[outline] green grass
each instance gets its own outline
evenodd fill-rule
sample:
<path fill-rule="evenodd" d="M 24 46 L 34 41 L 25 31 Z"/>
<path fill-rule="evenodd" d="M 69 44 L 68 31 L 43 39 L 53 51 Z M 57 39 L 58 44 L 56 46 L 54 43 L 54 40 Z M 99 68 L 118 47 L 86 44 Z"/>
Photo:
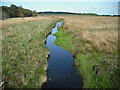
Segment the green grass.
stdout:
<path fill-rule="evenodd" d="M 35 88 L 39 88 L 45 82 L 46 76 L 46 72 L 45 68 L 48 66 L 47 61 L 47 56 L 49 52 L 49 50 L 45 45 L 46 35 L 49 31 L 50 32 L 52 26 L 57 20 L 56 18 L 52 18 L 47 20 L 33 21 L 27 22 L 19 24 L 9 26 L 8 28 L 4 28 L 3 31 L 3 39 L 2 44 L 3 48 L 2 52 L 3 56 L 2 55 L 3 64 L 2 62 L 3 68 L 3 81 L 5 81 L 9 83 L 4 87 L 15 88 Z"/>
<path fill-rule="evenodd" d="M 115 67 L 110 63 L 117 62 L 117 58 L 115 56 L 106 54 L 104 53 L 98 53 L 94 52 L 91 54 L 85 55 L 81 53 L 78 54 L 75 60 L 76 68 L 77 66 L 78 71 L 80 71 L 80 72 L 83 77 L 85 82 L 85 86 L 91 88 L 113 88 L 118 87 L 119 78 L 115 72 L 117 69 L 118 71 L 118 67 Z M 112 79 L 116 79 L 117 80 L 112 80 Z"/>
<path fill-rule="evenodd" d="M 84 86 L 84 87 L 89 88 L 118 88 L 120 85 L 119 80 L 120 82 L 120 79 L 119 74 L 120 70 L 118 66 L 118 53 L 117 51 L 113 51 L 112 53 L 101 52 L 97 52 L 96 48 L 95 48 L 91 46 L 91 49 L 89 49 L 87 45 L 90 43 L 84 41 L 80 38 L 75 37 L 71 32 L 69 32 L 62 27 L 60 29 L 59 27 L 59 32 L 55 33 L 55 34 L 57 38 L 55 42 L 55 43 L 63 48 L 68 50 L 74 54 L 75 58 L 75 65 L 77 69 L 77 70 L 82 77 L 83 78 Z"/>
<path fill-rule="evenodd" d="M 75 45 L 70 45 L 74 42 L 72 42 L 73 38 L 71 34 L 68 33 L 65 29 L 61 29 L 61 30 L 53 35 L 57 36 L 57 38 L 55 42 L 55 43 L 59 45 L 59 44 L 63 46 L 61 47 L 64 47 L 66 49 L 70 49 L 72 51 L 75 47 Z M 69 44 L 69 48 L 68 46 Z"/>

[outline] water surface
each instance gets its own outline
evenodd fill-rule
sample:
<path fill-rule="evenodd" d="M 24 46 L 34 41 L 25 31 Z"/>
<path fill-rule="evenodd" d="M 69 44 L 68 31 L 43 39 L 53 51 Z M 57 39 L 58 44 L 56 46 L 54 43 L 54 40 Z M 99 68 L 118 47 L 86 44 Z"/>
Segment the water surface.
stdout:
<path fill-rule="evenodd" d="M 57 32 L 59 31 L 56 29 L 62 25 L 62 22 L 58 22 L 54 28 L 52 30 L 52 34 L 51 34 L 47 36 L 46 45 L 50 50 L 50 56 L 48 60 L 48 80 L 46 84 L 47 88 L 82 88 L 83 84 L 82 86 L 82 80 L 81 78 L 76 71 L 74 65 L 73 67 L 74 61 L 73 55 L 68 51 L 63 49 L 55 44 L 54 43 L 55 39 L 56 41 L 56 36 L 52 35 Z"/>

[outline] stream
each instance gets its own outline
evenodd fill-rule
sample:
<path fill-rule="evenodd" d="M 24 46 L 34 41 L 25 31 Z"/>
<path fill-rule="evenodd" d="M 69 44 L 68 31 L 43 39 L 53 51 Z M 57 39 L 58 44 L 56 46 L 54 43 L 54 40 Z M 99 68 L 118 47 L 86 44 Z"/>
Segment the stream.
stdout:
<path fill-rule="evenodd" d="M 72 53 L 68 52 L 70 51 L 65 50 L 57 45 L 55 44 L 54 43 L 55 39 L 56 41 L 56 36 L 52 35 L 57 32 L 59 31 L 56 29 L 62 25 L 62 22 L 58 22 L 54 28 L 53 27 L 52 32 L 51 34 L 47 36 L 46 44 L 46 48 L 47 46 L 50 50 L 50 57 L 48 59 L 48 71 L 47 69 L 48 77 L 47 75 L 48 81 L 46 83 L 46 88 L 82 88 L 83 86 L 82 79 L 78 73 L 77 72 L 74 66 L 74 59 Z"/>

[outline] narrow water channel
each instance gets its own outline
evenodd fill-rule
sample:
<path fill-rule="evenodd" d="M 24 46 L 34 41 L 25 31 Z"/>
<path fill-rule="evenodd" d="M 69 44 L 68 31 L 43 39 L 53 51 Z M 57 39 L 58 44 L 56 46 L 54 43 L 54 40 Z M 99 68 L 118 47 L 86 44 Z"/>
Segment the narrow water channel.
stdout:
<path fill-rule="evenodd" d="M 82 86 L 82 80 L 81 78 L 76 71 L 74 65 L 74 60 L 73 56 L 69 51 L 65 50 L 64 49 L 60 47 L 55 44 L 54 43 L 55 39 L 56 41 L 56 36 L 52 35 L 57 32 L 59 31 L 56 29 L 62 25 L 62 22 L 58 22 L 54 28 L 53 27 L 52 32 L 51 34 L 47 36 L 46 45 L 50 50 L 50 56 L 48 60 L 48 81 L 46 83 L 46 88 L 82 88 L 83 84 Z"/>

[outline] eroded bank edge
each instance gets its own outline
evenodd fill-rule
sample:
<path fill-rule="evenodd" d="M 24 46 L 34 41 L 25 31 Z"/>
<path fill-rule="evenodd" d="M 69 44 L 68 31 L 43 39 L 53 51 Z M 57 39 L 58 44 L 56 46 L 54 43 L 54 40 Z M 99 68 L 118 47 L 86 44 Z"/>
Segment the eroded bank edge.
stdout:
<path fill-rule="evenodd" d="M 48 29 L 47 35 L 46 33 L 45 38 L 46 36 L 45 45 L 46 45 L 47 36 L 49 36 L 52 32 L 52 27 L 53 29 L 56 25 L 56 23 L 63 20 L 64 19 L 60 18 L 48 26 L 47 30 Z M 45 70 L 47 74 L 46 79 L 44 80 L 42 85 L 41 88 L 46 88 L 46 84 L 48 80 L 47 75 L 48 77 L 48 62 L 47 65 L 45 68 Z M 47 62 L 50 56 L 50 49 L 46 56 L 47 60 Z M 47 48 L 47 47 L 46 46 L 46 48 Z"/>

